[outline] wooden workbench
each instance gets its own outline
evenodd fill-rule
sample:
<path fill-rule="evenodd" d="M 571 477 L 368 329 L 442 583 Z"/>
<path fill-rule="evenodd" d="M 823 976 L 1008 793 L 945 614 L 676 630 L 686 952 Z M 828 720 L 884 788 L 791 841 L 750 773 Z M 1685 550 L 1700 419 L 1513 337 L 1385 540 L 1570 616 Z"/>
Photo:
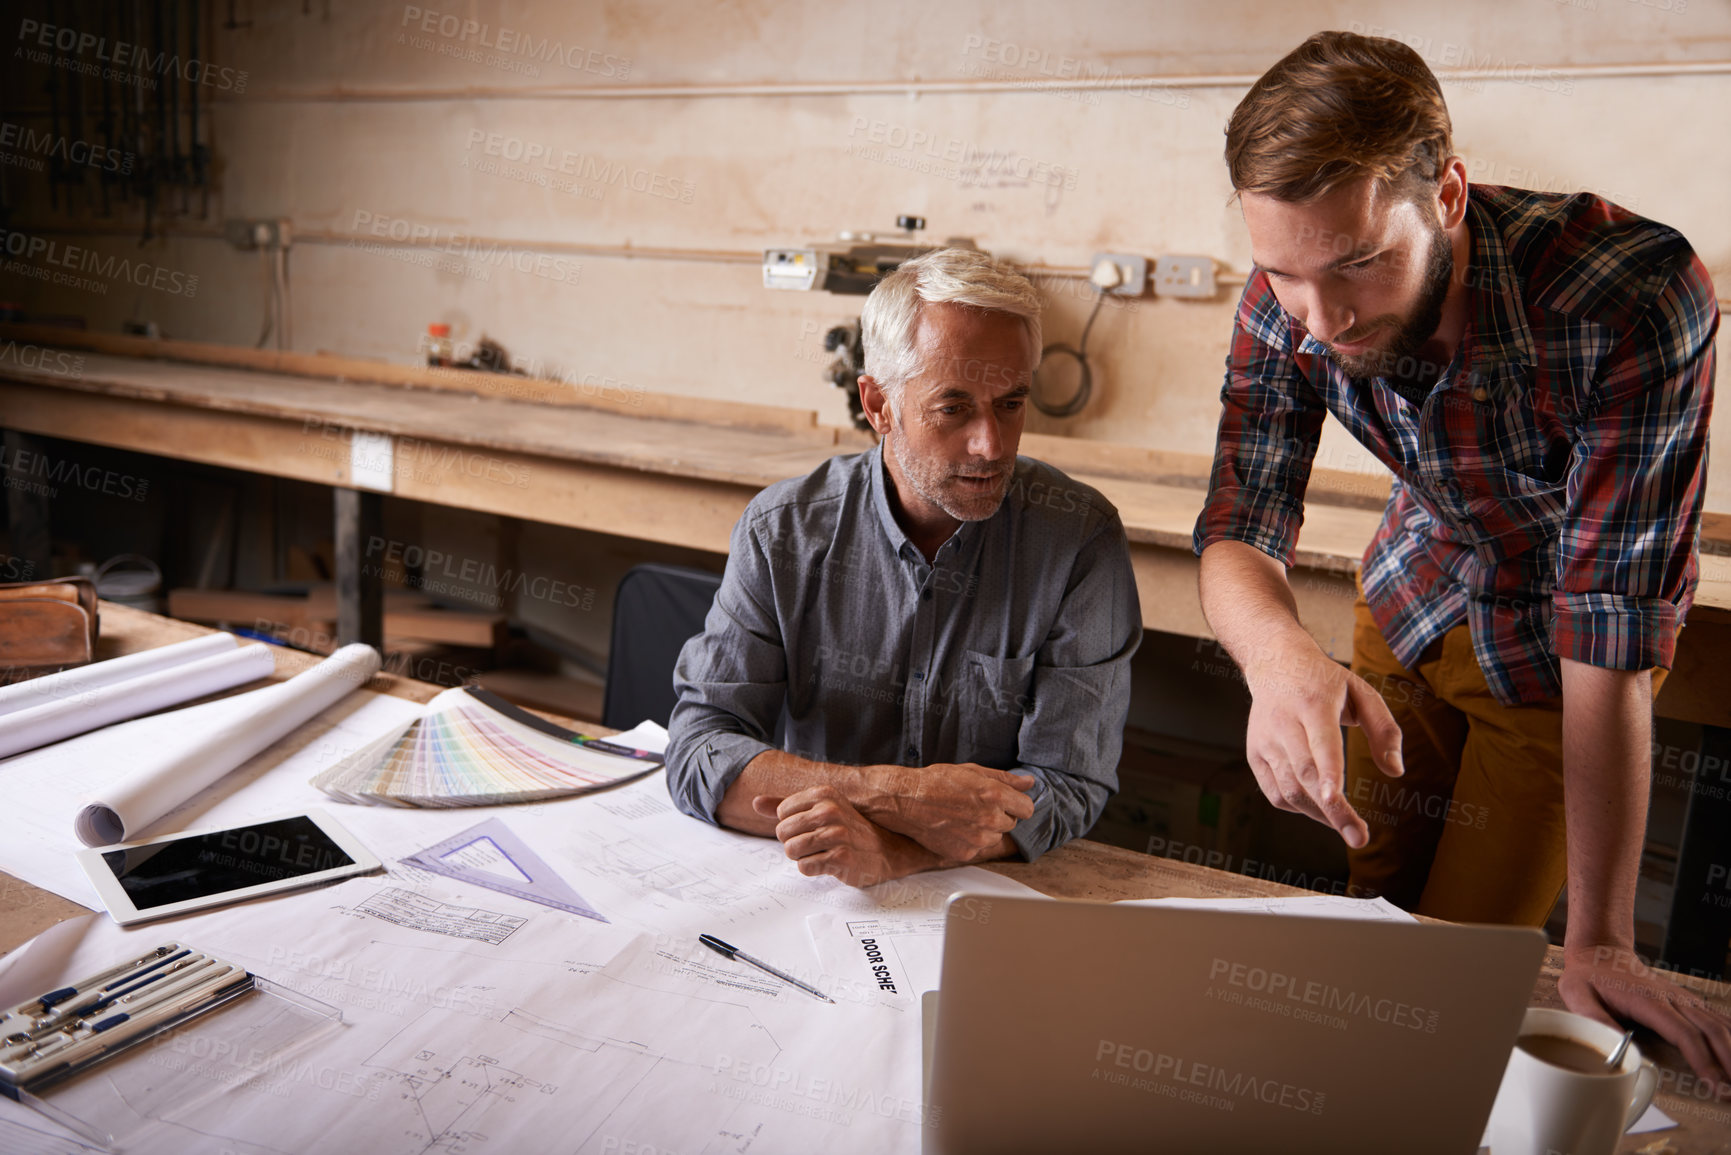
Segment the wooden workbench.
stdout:
<path fill-rule="evenodd" d="M 1104 901 L 1133 898 L 1297 896 L 1310 892 L 1265 880 L 1156 857 L 1080 839 L 1043 856 L 1037 863 L 993 863 L 988 868 L 1055 897 Z M 1669 1144 L 1651 1151 L 1683 1155 L 1731 1152 L 1731 1087 L 1726 1098 L 1715 1104 L 1665 1089 L 1655 1098 L 1659 1106 L 1679 1122 L 1680 1128 L 1655 1135 L 1625 1138 L 1620 1153 L 1642 1152 L 1657 1138 Z M 57 922 L 89 912 L 83 907 L 0 872 L 0 953 L 9 951 Z M 103 602 L 98 659 L 107 659 L 210 632 L 205 628 Z M 1673 1074 L 1661 1084 L 1668 1087 L 1690 1086 L 1677 1076 L 1689 1070 L 1676 1050 L 1645 1031 L 1637 1039 L 1646 1056 Z M 422 702 L 430 700 L 442 687 L 381 673 L 366 688 Z M 1534 989 L 1532 1005 L 1562 1006 L 1557 987 L 1562 952 L 1554 946 L 1548 953 Z M 317 662 L 316 656 L 278 648 L 274 680 L 284 680 Z M 1731 1010 L 1731 1001 L 1722 985 L 1679 976 L 1678 981 L 1707 995 L 1722 1009 Z"/>
<path fill-rule="evenodd" d="M 0 324 L 0 340 L 62 348 L 73 357 L 0 358 L 0 427 L 333 486 L 338 491 L 338 556 L 355 553 L 378 506 L 351 469 L 351 445 L 357 434 L 389 437 L 394 447 L 389 493 L 413 500 L 723 553 L 732 527 L 750 498 L 773 481 L 804 474 L 831 456 L 869 447 L 864 434 L 819 424 L 815 412 L 511 376 Z M 1120 510 L 1127 532 L 1146 626 L 1166 632 L 1210 638 L 1198 604 L 1191 532 L 1205 493 L 1210 457 L 1025 433 L 1021 449 L 1100 489 Z M 1353 577 L 1387 496 L 1387 479 L 1320 468 L 1313 472 L 1292 584 L 1303 621 L 1325 650 L 1343 661 L 1350 655 Z M 1711 518 L 1696 601 L 1657 709 L 1663 716 L 1731 726 L 1731 550 L 1731 519 Z M 343 584 L 349 623 L 363 619 L 359 598 L 378 596 L 362 579 Z"/>

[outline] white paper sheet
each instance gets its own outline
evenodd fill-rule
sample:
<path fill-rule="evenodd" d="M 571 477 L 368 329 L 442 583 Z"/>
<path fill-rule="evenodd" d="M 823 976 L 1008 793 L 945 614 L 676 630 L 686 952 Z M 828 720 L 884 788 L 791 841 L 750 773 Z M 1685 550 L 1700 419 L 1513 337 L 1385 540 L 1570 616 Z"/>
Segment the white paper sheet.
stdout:
<path fill-rule="evenodd" d="M 1625 1133 L 1631 1135 L 1676 1128 L 1677 1122 L 1656 1105 L 1650 1105 L 1647 1109 Z M 1480 1153 L 1496 1154 L 1489 1144 L 1490 1136 L 1488 1130 L 1481 1140 Z"/>
<path fill-rule="evenodd" d="M 807 930 L 820 964 L 820 978 L 812 982 L 835 998 L 875 1004 L 918 1017 L 922 994 L 939 988 L 945 925 L 943 911 L 900 914 L 863 913 L 843 915 L 827 913 L 807 917 Z M 945 872 L 954 890 L 980 895 L 1000 895 L 1055 900 L 1007 877 L 975 867 Z"/>
<path fill-rule="evenodd" d="M 138 754 L 131 773 L 94 797 L 78 814 L 74 831 L 85 845 L 95 847 L 134 839 L 158 819 L 363 685 L 381 668 L 379 654 L 368 645 L 351 644 L 285 682 L 247 694 L 176 712 L 176 741 L 167 748 Z"/>
<path fill-rule="evenodd" d="M 0 716 L 73 694 L 86 692 L 204 658 L 234 651 L 239 644 L 234 635 L 219 632 L 203 635 L 181 642 L 141 651 L 0 687 Z"/>
<path fill-rule="evenodd" d="M 1334 895 L 1314 895 L 1279 897 L 1256 897 L 1232 899 L 1179 898 L 1120 900 L 1125 905 L 1319 917 L 1343 918 L 1397 922 L 1417 922 L 1413 916 L 1379 896 L 1372 899 L 1357 899 Z"/>
<path fill-rule="evenodd" d="M 1629 1130 L 1628 1134 L 1636 1134 L 1668 1129 L 1677 1126 L 1676 1121 L 1656 1106 L 1650 1106 Z"/>
<path fill-rule="evenodd" d="M 73 917 L 56 924 L 26 943 L 0 957 L 0 1008 L 13 1006 L 59 985 L 62 977 L 70 973 L 72 954 L 88 929 L 89 922 L 101 916 L 92 913 Z"/>
<path fill-rule="evenodd" d="M 111 677 L 94 667 L 39 679 L 43 683 L 53 682 L 27 696 L 13 697 L 14 709 L 0 718 L 0 754 L 1 758 L 270 676 L 275 671 L 272 648 L 257 643 L 242 647 L 229 646 L 165 668 L 149 670 L 118 680 L 89 681 L 85 674 L 101 679 Z M 38 686 L 36 680 L 6 689 Z"/>
<path fill-rule="evenodd" d="M 652 720 L 646 720 L 634 727 L 608 738 L 617 744 L 664 755 L 670 736 L 666 729 Z"/>

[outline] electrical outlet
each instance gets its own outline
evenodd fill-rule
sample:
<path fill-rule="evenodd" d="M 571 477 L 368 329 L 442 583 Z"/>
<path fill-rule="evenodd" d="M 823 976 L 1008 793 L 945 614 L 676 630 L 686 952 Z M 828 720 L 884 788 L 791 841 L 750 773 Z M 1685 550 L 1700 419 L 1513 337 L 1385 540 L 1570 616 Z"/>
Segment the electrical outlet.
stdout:
<path fill-rule="evenodd" d="M 224 235 L 227 242 L 238 249 L 244 250 L 284 248 L 288 246 L 290 239 L 290 223 L 287 219 L 275 220 L 256 220 L 230 219 L 224 223 Z"/>
<path fill-rule="evenodd" d="M 1206 299 L 1216 296 L 1215 261 L 1209 256 L 1163 255 L 1157 258 L 1155 277 L 1155 291 L 1159 296 Z"/>
<path fill-rule="evenodd" d="M 1145 292 L 1147 283 L 1147 259 L 1141 256 L 1112 253 L 1099 253 L 1092 258 L 1090 281 L 1103 292 L 1130 297 L 1139 297 Z"/>

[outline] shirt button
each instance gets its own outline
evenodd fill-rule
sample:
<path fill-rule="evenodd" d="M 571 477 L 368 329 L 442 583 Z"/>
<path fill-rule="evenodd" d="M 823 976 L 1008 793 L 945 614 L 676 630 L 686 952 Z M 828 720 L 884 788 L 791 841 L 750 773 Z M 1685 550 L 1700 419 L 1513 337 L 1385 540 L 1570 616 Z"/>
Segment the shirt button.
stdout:
<path fill-rule="evenodd" d="M 923 671 L 915 671 L 912 676 L 914 681 L 923 681 Z"/>
<path fill-rule="evenodd" d="M 1486 402 L 1489 398 L 1489 394 L 1487 390 L 1482 387 L 1474 389 L 1472 395 L 1473 399 L 1478 402 Z"/>
<path fill-rule="evenodd" d="M 931 600 L 933 595 L 931 590 L 929 589 L 923 591 L 922 596 L 923 600 Z"/>
<path fill-rule="evenodd" d="M 906 747 L 905 754 L 907 757 L 912 758 L 917 756 L 917 751 L 915 747 L 910 745 L 911 746 Z"/>

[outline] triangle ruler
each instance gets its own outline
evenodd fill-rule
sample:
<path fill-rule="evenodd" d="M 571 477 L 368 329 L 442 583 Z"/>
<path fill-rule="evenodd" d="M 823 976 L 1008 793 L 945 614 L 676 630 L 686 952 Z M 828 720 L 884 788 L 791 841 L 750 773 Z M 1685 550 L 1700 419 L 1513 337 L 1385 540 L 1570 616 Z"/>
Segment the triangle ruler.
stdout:
<path fill-rule="evenodd" d="M 603 922 L 610 922 L 560 877 L 498 818 L 492 818 L 401 861 L 434 873 Z"/>

